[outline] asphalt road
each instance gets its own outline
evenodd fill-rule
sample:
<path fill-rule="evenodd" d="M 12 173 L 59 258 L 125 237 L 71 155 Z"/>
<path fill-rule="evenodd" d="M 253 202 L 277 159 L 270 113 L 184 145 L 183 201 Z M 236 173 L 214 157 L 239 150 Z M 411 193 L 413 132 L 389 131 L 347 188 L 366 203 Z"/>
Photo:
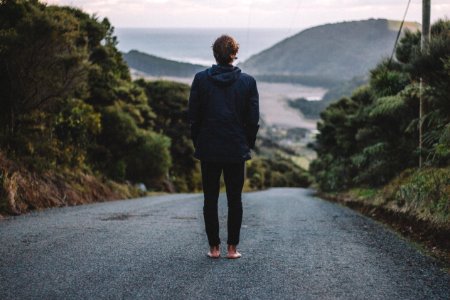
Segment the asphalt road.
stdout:
<path fill-rule="evenodd" d="M 226 260 L 226 198 L 221 195 L 219 208 L 223 257 L 215 260 L 205 256 L 208 249 L 202 214 L 203 199 L 201 194 L 179 194 L 63 208 L 57 208 L 0 221 L 0 299 L 450 299 L 450 276 L 432 259 L 423 255 L 412 245 L 381 225 L 351 210 L 314 197 L 308 189 L 271 189 L 266 191 L 243 194 L 244 211 L 239 250 L 243 256 L 236 260 Z"/>

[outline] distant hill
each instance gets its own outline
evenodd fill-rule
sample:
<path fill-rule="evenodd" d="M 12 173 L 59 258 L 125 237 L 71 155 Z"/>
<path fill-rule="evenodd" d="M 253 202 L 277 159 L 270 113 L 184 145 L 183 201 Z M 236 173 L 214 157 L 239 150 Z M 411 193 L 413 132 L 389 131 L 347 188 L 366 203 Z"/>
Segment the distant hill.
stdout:
<path fill-rule="evenodd" d="M 145 73 L 152 76 L 166 76 L 187 77 L 191 77 L 197 72 L 206 69 L 207 67 L 200 65 L 193 64 L 175 61 L 166 59 L 134 50 L 132 50 L 127 53 L 124 53 L 123 56 L 125 60 L 129 67 Z"/>
<path fill-rule="evenodd" d="M 400 22 L 383 19 L 372 19 L 368 20 L 345 22 L 318 26 L 307 29 L 274 45 L 270 48 L 254 55 L 239 65 L 245 71 L 257 76 L 263 76 L 276 78 L 293 76 L 308 76 L 317 79 L 322 78 L 324 82 L 337 79 L 344 80 L 349 80 L 357 76 L 364 75 L 379 62 L 382 58 L 390 55 L 393 47 Z M 403 27 L 413 31 L 419 29 L 419 23 L 406 22 Z"/>

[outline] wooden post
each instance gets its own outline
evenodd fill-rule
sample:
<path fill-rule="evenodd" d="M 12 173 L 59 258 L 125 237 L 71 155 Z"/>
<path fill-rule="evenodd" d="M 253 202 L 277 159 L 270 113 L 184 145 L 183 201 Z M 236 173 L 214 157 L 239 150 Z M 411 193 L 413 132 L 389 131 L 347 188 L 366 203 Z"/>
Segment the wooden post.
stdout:
<path fill-rule="evenodd" d="M 431 0 L 423 0 L 422 11 L 422 27 L 421 46 L 421 50 L 423 51 L 427 51 L 428 49 L 430 38 L 430 14 Z"/>
<path fill-rule="evenodd" d="M 430 16 L 431 0 L 422 0 L 422 23 L 421 46 L 421 53 L 427 53 L 429 45 L 430 37 Z M 419 149 L 420 153 L 419 160 L 419 168 L 423 167 L 422 166 L 423 160 L 422 152 L 423 148 L 423 127 L 424 105 L 424 100 L 422 95 L 423 87 L 424 83 L 422 77 L 420 77 L 420 86 L 419 91 L 420 97 L 419 120 Z"/>

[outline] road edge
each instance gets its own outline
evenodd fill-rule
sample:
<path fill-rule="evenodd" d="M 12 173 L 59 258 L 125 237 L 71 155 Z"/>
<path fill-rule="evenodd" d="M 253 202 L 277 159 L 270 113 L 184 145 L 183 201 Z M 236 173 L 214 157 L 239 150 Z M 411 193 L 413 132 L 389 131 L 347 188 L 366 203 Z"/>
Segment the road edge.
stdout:
<path fill-rule="evenodd" d="M 385 224 L 403 237 L 415 244 L 419 250 L 425 254 L 434 258 L 440 262 L 446 272 L 450 273 L 450 242 L 446 242 L 445 237 L 450 236 L 450 228 L 437 228 L 428 222 L 418 219 L 413 216 L 402 213 L 391 211 L 381 206 L 371 205 L 348 197 L 348 195 L 338 194 L 330 194 L 318 191 L 314 195 L 328 201 L 340 204 L 358 212 L 370 218 Z"/>

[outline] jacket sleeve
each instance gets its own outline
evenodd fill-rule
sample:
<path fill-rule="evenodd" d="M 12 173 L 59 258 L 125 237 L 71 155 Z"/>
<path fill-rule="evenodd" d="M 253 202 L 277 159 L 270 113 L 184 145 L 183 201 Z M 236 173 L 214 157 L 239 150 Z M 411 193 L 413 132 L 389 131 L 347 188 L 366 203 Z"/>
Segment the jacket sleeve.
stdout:
<path fill-rule="evenodd" d="M 197 74 L 192 83 L 190 93 L 188 107 L 188 115 L 190 127 L 191 134 L 191 138 L 195 148 L 196 146 L 196 141 L 200 130 L 201 120 L 201 103 L 199 93 L 199 84 Z"/>
<path fill-rule="evenodd" d="M 255 145 L 256 137 L 259 127 L 259 117 L 260 119 L 259 110 L 259 95 L 255 79 L 252 78 L 250 88 L 250 94 L 248 103 L 246 119 L 245 126 L 246 135 L 248 143 L 250 148 L 253 149 Z"/>

